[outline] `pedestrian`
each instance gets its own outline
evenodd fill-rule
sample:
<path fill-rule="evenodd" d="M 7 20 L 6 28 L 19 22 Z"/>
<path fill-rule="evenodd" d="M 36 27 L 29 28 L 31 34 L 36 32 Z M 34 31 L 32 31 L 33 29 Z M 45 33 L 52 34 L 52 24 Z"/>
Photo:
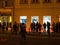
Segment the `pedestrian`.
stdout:
<path fill-rule="evenodd" d="M 44 31 L 46 31 L 46 23 L 44 21 L 43 28 L 44 26 Z"/>
<path fill-rule="evenodd" d="M 38 21 L 35 25 L 35 29 L 37 33 L 38 31 L 39 25 Z"/>
<path fill-rule="evenodd" d="M 31 23 L 30 28 L 31 28 L 31 32 L 33 32 L 33 23 Z"/>
<path fill-rule="evenodd" d="M 26 24 L 22 23 L 21 25 L 20 23 L 20 31 L 21 37 L 21 41 L 25 42 L 26 38 Z"/>
<path fill-rule="evenodd" d="M 57 21 L 56 25 L 56 29 L 55 32 L 58 32 L 59 28 L 59 23 Z"/>
<path fill-rule="evenodd" d="M 47 31 L 49 37 L 50 35 L 50 24 L 47 20 Z"/>
<path fill-rule="evenodd" d="M 2 29 L 3 33 L 6 29 L 6 22 L 3 22 Z"/>
<path fill-rule="evenodd" d="M 17 36 L 17 23 L 15 22 L 13 26 L 14 31 Z"/>

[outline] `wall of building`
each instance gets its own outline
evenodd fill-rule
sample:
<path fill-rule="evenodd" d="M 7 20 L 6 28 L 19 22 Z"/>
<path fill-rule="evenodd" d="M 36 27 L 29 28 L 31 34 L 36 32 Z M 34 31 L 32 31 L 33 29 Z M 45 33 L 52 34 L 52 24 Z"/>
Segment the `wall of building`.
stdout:
<path fill-rule="evenodd" d="M 31 3 L 26 4 L 22 4 L 18 3 L 21 1 L 19 0 L 15 0 L 15 4 L 14 13 L 14 18 L 15 20 L 13 21 L 18 21 L 16 22 L 20 23 L 20 16 L 27 16 L 27 25 L 29 28 L 31 21 L 31 16 L 39 16 L 39 21 L 42 25 L 43 23 L 43 16 L 51 16 L 51 23 L 56 22 L 58 21 L 58 17 L 60 14 L 60 5 L 59 7 L 60 4 L 55 2 L 57 1 L 55 0 L 56 1 L 52 0 L 51 1 L 53 2 L 49 3 L 45 3 L 45 4 L 41 2 L 43 1 L 40 0 L 40 4 L 29 4 Z M 30 1 L 31 0 L 29 0 L 29 1 Z"/>

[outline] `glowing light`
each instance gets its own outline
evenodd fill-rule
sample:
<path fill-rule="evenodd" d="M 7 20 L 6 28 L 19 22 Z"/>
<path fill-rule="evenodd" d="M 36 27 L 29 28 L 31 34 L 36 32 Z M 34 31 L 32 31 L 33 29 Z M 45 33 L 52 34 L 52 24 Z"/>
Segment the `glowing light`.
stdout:
<path fill-rule="evenodd" d="M 0 21 L 1 23 L 1 19 Z"/>
<path fill-rule="evenodd" d="M 10 23 L 12 21 L 12 17 L 10 15 Z"/>
<path fill-rule="evenodd" d="M 23 23 L 21 22 L 26 23 L 27 16 L 20 16 L 20 23 Z"/>
<path fill-rule="evenodd" d="M 35 23 L 39 22 L 39 16 L 31 16 L 31 22 L 35 22 Z"/>

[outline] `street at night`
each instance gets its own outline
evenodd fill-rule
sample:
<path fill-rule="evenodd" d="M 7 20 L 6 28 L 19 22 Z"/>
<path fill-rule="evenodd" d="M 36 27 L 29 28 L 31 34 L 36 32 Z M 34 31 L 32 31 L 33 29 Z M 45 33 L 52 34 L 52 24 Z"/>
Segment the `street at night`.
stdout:
<path fill-rule="evenodd" d="M 0 45 L 60 45 L 60 5 L 59 7 L 60 3 L 60 0 L 0 0 Z"/>

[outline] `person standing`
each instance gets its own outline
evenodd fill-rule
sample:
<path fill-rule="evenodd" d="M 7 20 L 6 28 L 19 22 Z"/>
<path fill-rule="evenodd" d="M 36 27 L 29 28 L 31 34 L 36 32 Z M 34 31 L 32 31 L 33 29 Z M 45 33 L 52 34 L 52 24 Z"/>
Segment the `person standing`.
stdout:
<path fill-rule="evenodd" d="M 48 36 L 50 36 L 50 24 L 47 20 L 47 28 Z"/>
<path fill-rule="evenodd" d="M 56 25 L 56 29 L 55 32 L 58 32 L 59 28 L 59 23 L 57 21 Z"/>
<path fill-rule="evenodd" d="M 21 37 L 21 41 L 25 42 L 26 38 L 26 24 L 22 23 L 20 25 L 20 31 Z"/>
<path fill-rule="evenodd" d="M 39 26 L 38 21 L 35 25 L 36 32 L 38 32 L 38 30 Z"/>
<path fill-rule="evenodd" d="M 32 22 L 30 26 L 32 33 L 33 31 L 33 23 Z"/>
<path fill-rule="evenodd" d="M 15 22 L 13 26 L 14 31 L 17 36 L 17 23 Z"/>
<path fill-rule="evenodd" d="M 46 29 L 46 23 L 43 24 L 44 28 L 44 32 Z"/>

